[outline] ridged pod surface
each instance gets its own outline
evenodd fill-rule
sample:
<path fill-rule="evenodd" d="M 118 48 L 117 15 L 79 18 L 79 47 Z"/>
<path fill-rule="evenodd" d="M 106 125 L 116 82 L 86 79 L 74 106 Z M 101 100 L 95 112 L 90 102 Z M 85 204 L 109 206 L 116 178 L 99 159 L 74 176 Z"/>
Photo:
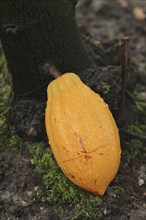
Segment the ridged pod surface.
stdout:
<path fill-rule="evenodd" d="M 47 133 L 49 140 L 55 159 L 65 175 L 75 184 L 84 189 L 99 195 L 103 195 L 107 187 L 115 176 L 119 168 L 121 151 L 118 130 L 112 115 L 107 105 L 100 96 L 84 84 L 76 74 L 72 73 L 67 73 L 51 82 L 48 87 L 48 97 L 45 120 Z"/>

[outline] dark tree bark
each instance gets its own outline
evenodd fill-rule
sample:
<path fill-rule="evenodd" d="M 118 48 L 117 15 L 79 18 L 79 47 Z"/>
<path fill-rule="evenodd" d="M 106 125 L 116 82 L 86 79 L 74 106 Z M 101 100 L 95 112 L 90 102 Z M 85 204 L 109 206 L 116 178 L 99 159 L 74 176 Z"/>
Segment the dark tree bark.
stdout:
<path fill-rule="evenodd" d="M 9 70 L 12 76 L 12 83 L 13 97 L 11 100 L 11 107 L 8 116 L 9 121 L 14 124 L 17 132 L 20 136 L 40 137 L 44 129 L 44 113 L 46 97 L 46 89 L 49 82 L 53 80 L 53 76 L 50 75 L 48 69 L 48 65 L 53 64 L 62 73 L 71 71 L 80 75 L 83 71 L 91 65 L 91 62 L 88 57 L 83 44 L 75 19 L 75 7 L 77 0 L 0 0 L 0 36 L 3 48 L 8 65 Z"/>
<path fill-rule="evenodd" d="M 30 137 L 31 139 L 43 137 L 44 130 L 44 117 L 46 97 L 46 89 L 49 82 L 53 80 L 53 76 L 49 72 L 49 68 L 50 64 L 54 65 L 61 73 L 69 72 L 73 72 L 79 75 L 83 81 L 91 87 L 94 91 L 99 92 L 112 109 L 116 108 L 119 98 L 120 87 L 117 87 L 117 81 L 112 79 L 118 76 L 119 70 L 110 68 L 100 68 L 96 69 L 98 65 L 94 65 L 98 59 L 94 58 L 95 53 L 91 51 L 97 48 L 92 44 L 87 54 L 87 51 L 76 23 L 75 16 L 75 6 L 78 0 L 0 0 L 0 36 L 3 48 L 8 65 L 9 70 L 12 76 L 12 87 L 13 93 L 10 110 L 8 113 L 8 118 L 11 123 L 15 125 L 15 128 L 18 134 L 24 137 Z M 106 83 L 110 85 L 107 90 Z M 112 78 L 111 72 L 114 73 Z"/>
<path fill-rule="evenodd" d="M 78 74 L 90 65 L 90 62 L 85 51 L 82 40 L 75 21 L 75 1 L 71 0 L 0 0 L 0 35 L 4 52 L 7 60 L 9 69 L 12 75 L 14 98 L 17 99 L 24 97 L 31 97 L 40 99 L 45 94 L 44 91 L 49 82 L 53 79 L 48 72 L 47 64 L 50 63 L 54 64 L 62 73 L 70 71 L 76 72 Z"/>

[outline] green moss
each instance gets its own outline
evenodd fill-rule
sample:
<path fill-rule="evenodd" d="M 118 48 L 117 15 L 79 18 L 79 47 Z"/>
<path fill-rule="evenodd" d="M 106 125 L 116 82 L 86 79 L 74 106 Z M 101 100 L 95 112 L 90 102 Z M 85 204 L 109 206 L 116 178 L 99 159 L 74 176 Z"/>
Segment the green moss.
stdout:
<path fill-rule="evenodd" d="M 0 46 L 0 114 L 2 114 L 5 109 L 6 111 L 6 103 L 10 95 L 11 89 L 11 87 L 9 81 L 9 76 L 6 63 L 4 56 L 2 52 L 1 45 Z"/>
<path fill-rule="evenodd" d="M 144 136 L 146 133 L 146 125 L 144 124 L 143 124 L 136 126 L 137 125 L 132 125 L 128 126 L 128 130 L 131 132 L 133 132 L 137 134 L 137 135 Z"/>
<path fill-rule="evenodd" d="M 142 142 L 136 139 L 133 139 L 127 144 L 126 149 L 123 153 L 123 155 L 126 161 L 124 165 L 124 166 L 128 166 L 130 162 L 132 162 L 139 154 L 140 156 L 140 154 L 144 148 Z"/>
<path fill-rule="evenodd" d="M 5 72 L 7 72 L 7 67 L 4 55 L 3 56 L 3 52 L 0 58 L 0 73 Z M 0 52 L 2 50 L 0 46 Z"/>
<path fill-rule="evenodd" d="M 145 125 L 146 128 L 146 102 L 142 101 L 137 101 L 136 104 L 137 110 L 139 117 L 139 119 L 140 123 Z M 146 136 L 146 131 L 145 134 Z"/>
<path fill-rule="evenodd" d="M 97 86 L 99 87 L 97 88 L 103 92 L 103 94 L 108 94 L 110 90 L 110 85 L 106 84 L 108 83 L 103 82 L 99 85 L 101 86 Z"/>
<path fill-rule="evenodd" d="M 0 149 L 10 146 L 8 147 L 15 147 L 20 146 L 22 141 L 21 140 L 15 133 L 13 129 L 7 124 L 6 118 L 2 115 L 0 115 Z"/>
<path fill-rule="evenodd" d="M 8 125 L 5 115 L 8 109 L 8 107 L 7 102 L 10 94 L 11 88 L 6 83 L 5 85 L 4 79 L 5 79 L 3 75 L 2 73 L 0 77 L 3 76 L 3 83 L 4 81 L 2 88 L 1 86 L 0 95 L 0 111 L 1 109 L 0 118 L 0 149 L 9 146 L 19 146 L 21 141 L 15 134 L 12 128 Z"/>
<path fill-rule="evenodd" d="M 33 201 L 41 202 L 50 204 L 55 209 L 60 212 L 62 219 L 71 220 L 76 220 L 91 219 L 89 220 L 99 219 L 102 215 L 102 204 L 106 196 L 102 199 L 81 189 L 73 184 L 67 179 L 58 166 L 49 147 L 44 145 L 44 143 L 29 145 L 29 151 L 32 155 L 31 163 L 33 164 L 36 170 L 42 177 L 42 184 L 38 186 L 37 190 L 34 190 L 33 195 Z M 15 134 L 13 130 L 7 123 L 5 116 L 8 107 L 7 102 L 9 98 L 11 91 L 7 69 L 5 61 L 3 54 L 0 59 L 0 81 L 3 83 L 0 83 L 0 106 L 1 110 L 0 117 L 0 149 L 8 146 L 15 147 L 21 146 L 22 140 L 18 138 Z M 132 139 L 126 144 L 126 148 L 123 151 L 123 156 L 125 160 L 124 166 L 128 166 L 134 159 L 144 151 L 143 143 L 136 139 Z M 129 131 L 133 132 L 139 135 L 146 135 L 146 126 L 142 120 L 143 125 L 135 126 L 130 126 Z M 146 110 L 146 106 L 144 102 L 138 100 L 137 105 L 138 111 L 142 118 L 144 118 Z M 123 193 L 124 189 L 116 186 L 112 186 L 108 195 L 108 199 L 112 198 L 121 191 Z M 105 94 L 109 94 L 110 86 L 103 82 L 100 86 L 101 86 Z"/>
<path fill-rule="evenodd" d="M 37 171 L 43 175 L 43 179 L 42 181 L 43 185 L 38 188 L 38 190 L 34 192 L 33 196 L 33 200 L 36 201 L 46 202 L 54 206 L 54 208 L 58 210 L 64 214 L 66 209 L 71 210 L 71 216 L 75 216 L 72 218 L 70 217 L 65 219 L 90 219 L 97 219 L 101 215 L 100 208 L 102 201 L 99 197 L 89 193 L 81 189 L 70 182 L 61 171 L 56 162 L 49 147 L 45 148 L 43 143 L 41 144 L 34 144 L 29 146 L 29 150 L 32 154 L 32 158 L 31 163 L 36 166 Z"/>
<path fill-rule="evenodd" d="M 61 171 L 56 162 L 49 147 L 45 148 L 44 143 L 29 145 L 29 150 L 32 154 L 31 163 L 35 165 L 37 172 L 41 173 L 42 177 L 42 185 L 39 186 L 37 190 L 34 190 L 33 197 L 33 201 L 37 201 L 41 202 L 48 203 L 60 212 L 60 215 L 65 216 L 64 219 L 74 220 L 85 219 L 97 219 L 97 217 L 101 215 L 100 207 L 101 203 L 101 199 L 97 196 L 93 195 L 82 190 L 77 187 L 68 180 Z M 7 103 L 9 99 L 11 92 L 11 86 L 9 81 L 9 77 L 7 69 L 5 60 L 3 54 L 0 58 L 0 73 L 1 71 L 0 78 L 1 82 L 0 87 L 0 107 L 1 111 L 0 116 L 0 149 L 7 147 L 17 147 L 21 145 L 22 141 L 21 139 L 17 137 L 12 127 L 9 126 L 6 120 L 5 115 L 8 109 Z M 70 209 L 70 214 L 67 213 Z"/>
<path fill-rule="evenodd" d="M 15 134 L 13 130 L 7 123 L 5 115 L 8 110 L 8 106 L 7 103 L 11 93 L 11 87 L 7 67 L 3 53 L 1 53 L 0 60 L 0 149 L 1 149 L 8 146 L 19 146 L 21 141 Z M 1 51 L 1 46 L 0 48 L 0 53 Z"/>

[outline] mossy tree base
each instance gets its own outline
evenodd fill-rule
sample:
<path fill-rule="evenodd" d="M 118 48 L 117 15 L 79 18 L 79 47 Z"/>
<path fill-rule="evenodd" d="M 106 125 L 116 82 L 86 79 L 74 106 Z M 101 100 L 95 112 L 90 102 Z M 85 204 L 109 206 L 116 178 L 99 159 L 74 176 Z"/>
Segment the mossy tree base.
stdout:
<path fill-rule="evenodd" d="M 89 38 L 82 37 L 78 30 L 75 18 L 75 3 L 78 1 L 70 0 L 44 0 L 40 1 L 36 0 L 23 0 L 19 1 L 11 0 L 1 0 L 0 5 L 0 36 L 3 48 L 8 65 L 9 70 L 12 76 L 12 95 L 10 101 L 10 110 L 7 115 L 9 120 L 15 127 L 17 132 L 20 136 L 32 139 L 37 139 L 44 138 L 44 116 L 46 100 L 46 94 L 47 86 L 54 78 L 49 72 L 48 65 L 53 64 L 62 73 L 69 72 L 73 72 L 79 75 L 84 82 L 96 92 L 97 92 L 105 99 L 116 119 L 119 101 L 121 97 L 121 80 L 119 64 L 116 57 L 119 57 L 119 45 L 116 41 L 105 45 L 98 44 Z M 111 50 L 107 50 L 108 46 Z M 110 60 L 112 56 L 114 60 Z"/>

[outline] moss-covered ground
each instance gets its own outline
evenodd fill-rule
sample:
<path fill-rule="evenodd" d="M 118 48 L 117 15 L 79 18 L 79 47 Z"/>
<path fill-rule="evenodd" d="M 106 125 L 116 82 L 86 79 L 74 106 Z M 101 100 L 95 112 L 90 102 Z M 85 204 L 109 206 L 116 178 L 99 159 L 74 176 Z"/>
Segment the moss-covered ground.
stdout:
<path fill-rule="evenodd" d="M 83 219 L 96 220 L 146 220 L 146 214 L 146 159 L 146 105 L 144 95 L 146 94 L 143 82 L 136 77 L 132 84 L 130 79 L 128 86 L 128 90 L 133 91 L 134 84 L 134 93 L 128 95 L 128 100 L 134 105 L 134 111 L 128 108 L 129 113 L 128 118 L 134 117 L 134 123 L 130 123 L 126 130 L 120 132 L 122 145 L 122 157 L 120 169 L 114 181 L 111 183 L 103 197 L 99 197 L 89 193 L 77 187 L 73 184 L 63 175 L 54 158 L 48 143 L 44 142 L 38 143 L 31 143 L 18 137 L 15 133 L 14 128 L 7 123 L 6 116 L 9 106 L 9 101 L 11 94 L 11 82 L 4 57 L 0 46 L 0 154 L 0 219 L 19 219 L 23 220 L 27 219 L 68 220 L 85 220 Z M 137 57 L 136 64 L 131 67 L 133 75 L 137 75 L 137 72 L 144 75 L 145 55 L 144 47 L 145 33 L 144 21 L 138 21 L 134 18 L 133 11 L 135 5 L 139 5 L 141 1 L 114 1 L 114 6 L 106 1 L 98 1 L 90 0 L 91 3 L 96 2 L 96 6 L 91 8 L 91 4 L 88 3 L 88 7 L 83 3 L 79 4 L 80 16 L 78 19 L 82 24 L 86 23 L 86 31 L 92 32 L 92 36 L 101 40 L 108 38 L 116 37 L 120 38 L 122 33 L 132 36 L 131 50 L 133 55 Z M 111 43 L 107 43 L 107 55 L 111 48 Z M 126 7 L 121 6 L 122 2 L 129 2 Z M 105 93 L 110 89 L 104 83 Z M 93 26 L 88 25 L 89 20 L 93 20 Z M 86 16 L 84 14 L 81 10 L 86 10 Z M 94 10 L 97 6 L 98 14 Z M 101 61 L 101 55 L 97 58 Z M 111 63 L 112 56 L 110 58 L 109 64 Z"/>
<path fill-rule="evenodd" d="M 104 212 L 106 212 L 105 206 L 106 202 L 113 201 L 119 194 L 124 193 L 126 189 L 118 183 L 117 178 L 124 178 L 122 177 L 118 177 L 122 174 L 118 174 L 116 179 L 109 187 L 106 194 L 103 198 L 92 194 L 85 191 L 79 188 L 69 181 L 61 171 L 56 162 L 53 155 L 51 150 L 48 144 L 43 142 L 39 143 L 32 143 L 26 142 L 25 147 L 29 153 L 29 160 L 32 166 L 31 168 L 33 172 L 40 176 L 40 180 L 39 185 L 32 190 L 30 201 L 31 204 L 35 203 L 46 204 L 50 206 L 64 219 L 74 220 L 77 219 L 102 219 Z M 142 101 L 138 99 L 138 94 L 139 88 L 138 86 L 134 93 L 135 94 L 136 110 L 139 115 L 138 119 L 140 122 L 134 125 L 130 125 L 127 131 L 126 136 L 122 136 L 123 146 L 122 160 L 121 167 L 119 173 L 130 167 L 133 162 L 142 154 L 146 153 L 144 146 L 145 142 L 145 137 L 146 127 L 142 118 L 145 114 L 145 110 L 146 106 Z M 5 116 L 7 112 L 8 108 L 8 101 L 10 97 L 11 91 L 11 87 L 10 80 L 8 72 L 3 55 L 2 54 L 0 61 L 0 75 L 1 79 L 0 102 L 1 111 L 0 116 L 0 144 L 1 152 L 5 151 L 6 148 L 20 148 L 24 147 L 24 140 L 20 139 L 15 133 L 12 127 L 8 124 Z"/>

